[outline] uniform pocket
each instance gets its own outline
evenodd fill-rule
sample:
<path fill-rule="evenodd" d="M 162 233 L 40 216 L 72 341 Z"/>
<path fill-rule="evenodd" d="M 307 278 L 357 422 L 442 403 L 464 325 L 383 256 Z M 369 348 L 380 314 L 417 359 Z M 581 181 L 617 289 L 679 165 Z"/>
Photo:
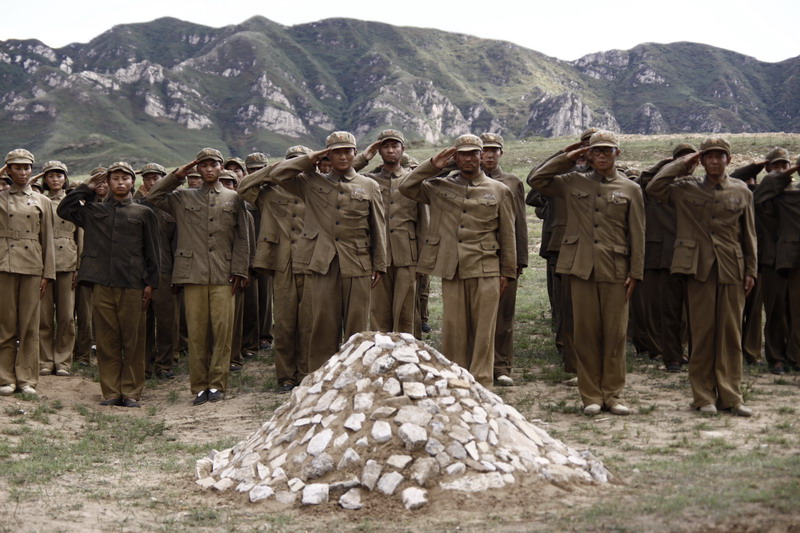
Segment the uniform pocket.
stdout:
<path fill-rule="evenodd" d="M 683 272 L 690 271 L 694 271 L 697 261 L 697 253 L 698 253 L 696 240 L 680 239 L 675 241 L 673 256 L 672 267 Z"/>
<path fill-rule="evenodd" d="M 480 242 L 480 247 L 483 252 L 483 256 L 481 260 L 482 268 L 483 272 L 489 274 L 499 274 L 500 270 L 500 265 L 498 253 L 500 248 L 499 245 L 495 239 L 485 239 Z"/>
<path fill-rule="evenodd" d="M 435 265 L 438 253 L 438 249 L 440 241 L 440 237 L 437 235 L 429 235 L 425 240 L 423 245 L 418 264 L 419 267 L 427 269 L 432 269 Z"/>
<path fill-rule="evenodd" d="M 615 273 L 617 279 L 626 279 L 629 272 L 629 251 L 627 246 L 613 245 L 612 248 Z"/>
<path fill-rule="evenodd" d="M 173 273 L 176 278 L 186 278 L 190 277 L 192 270 L 192 262 L 193 250 L 180 249 L 175 251 L 174 258 Z"/>
<path fill-rule="evenodd" d="M 570 269 L 572 268 L 577 251 L 579 238 L 576 234 L 571 236 L 565 236 L 561 244 L 559 251 L 559 256 L 557 266 L 561 268 Z"/>

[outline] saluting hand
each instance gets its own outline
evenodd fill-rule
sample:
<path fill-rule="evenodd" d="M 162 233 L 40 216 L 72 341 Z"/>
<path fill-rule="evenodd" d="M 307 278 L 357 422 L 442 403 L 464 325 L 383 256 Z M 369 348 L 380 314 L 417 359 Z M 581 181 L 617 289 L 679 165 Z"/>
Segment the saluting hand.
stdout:
<path fill-rule="evenodd" d="M 570 151 L 566 155 L 570 160 L 575 161 L 581 156 L 587 153 L 591 149 L 587 146 L 582 146 Z"/>
<path fill-rule="evenodd" d="M 90 176 L 89 180 L 87 180 L 85 184 L 92 190 L 95 190 L 98 185 L 107 181 L 108 172 L 99 172 Z"/>
<path fill-rule="evenodd" d="M 325 156 L 331 151 L 327 148 L 322 150 L 311 152 L 308 156 L 311 162 L 315 165 Z"/>
<path fill-rule="evenodd" d="M 193 167 L 198 163 L 198 160 L 193 160 L 193 161 L 182 166 L 175 170 L 174 173 L 175 176 L 180 179 L 184 179 L 188 174 Z"/>
<path fill-rule="evenodd" d="M 6 173 L 8 166 L 9 165 L 5 164 L 1 167 L 0 168 L 0 176 L 1 176 Z"/>
<path fill-rule="evenodd" d="M 568 153 L 588 145 L 588 143 L 583 141 L 578 141 L 578 142 L 571 144 L 568 146 L 562 149 L 563 154 L 564 153 Z"/>
<path fill-rule="evenodd" d="M 370 144 L 368 148 L 363 152 L 364 157 L 368 160 L 372 160 L 378 152 L 378 150 L 382 141 L 375 141 L 374 143 Z"/>
<path fill-rule="evenodd" d="M 443 150 L 431 158 L 432 165 L 438 169 L 442 169 L 449 165 L 451 160 L 454 156 L 456 152 L 456 147 L 451 147 Z"/>

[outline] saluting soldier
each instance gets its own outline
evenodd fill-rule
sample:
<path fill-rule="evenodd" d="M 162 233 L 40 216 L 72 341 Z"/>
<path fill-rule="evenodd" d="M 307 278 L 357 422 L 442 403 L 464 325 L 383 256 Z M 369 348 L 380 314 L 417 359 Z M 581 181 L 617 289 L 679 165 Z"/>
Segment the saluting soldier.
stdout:
<path fill-rule="evenodd" d="M 556 273 L 570 276 L 573 310 L 578 386 L 584 406 L 584 414 L 596 415 L 604 408 L 617 415 L 627 415 L 631 411 L 620 401 L 625 382 L 625 348 L 628 305 L 634 289 L 643 276 L 644 244 L 644 210 L 641 188 L 616 170 L 615 162 L 620 152 L 617 138 L 612 132 L 600 130 L 591 135 L 588 146 L 575 149 L 555 157 L 529 175 L 528 182 L 532 188 L 548 196 L 557 196 L 566 199 L 567 227 L 560 247 Z M 593 170 L 588 173 L 574 171 L 563 173 L 574 166 L 576 160 L 585 153 Z"/>
<path fill-rule="evenodd" d="M 258 349 L 268 350 L 272 348 L 272 344 L 274 340 L 273 323 L 273 303 L 274 299 L 273 294 L 274 290 L 273 286 L 274 280 L 270 270 L 262 269 L 257 269 L 258 285 L 259 332 L 259 342 Z M 267 155 L 261 152 L 253 152 L 245 158 L 246 175 L 248 175 L 264 168 L 270 163 Z M 260 228 L 260 220 L 257 220 L 257 228 Z"/>
<path fill-rule="evenodd" d="M 190 385 L 195 405 L 222 400 L 227 385 L 234 318 L 234 295 L 245 283 L 248 275 L 249 257 L 246 210 L 237 194 L 224 188 L 219 180 L 223 161 L 222 153 L 212 148 L 205 148 L 198 153 L 195 160 L 175 170 L 153 186 L 146 198 L 149 203 L 172 214 L 177 223 L 177 245 L 174 257 L 172 284 L 183 285 L 186 317 L 189 341 L 189 363 Z M 194 189 L 179 188 L 195 164 L 203 182 L 200 188 Z M 212 341 L 209 353 L 209 332 Z"/>
<path fill-rule="evenodd" d="M 307 290 L 312 292 L 312 314 L 309 353 L 309 372 L 315 371 L 338 350 L 343 331 L 345 338 L 368 328 L 371 291 L 386 270 L 386 256 L 384 207 L 379 187 L 375 181 L 356 172 L 352 167 L 356 152 L 356 139 L 350 132 L 339 131 L 330 134 L 326 140 L 326 149 L 281 162 L 271 170 L 270 179 L 292 193 L 303 198 L 306 206 L 304 228 L 293 257 L 302 269 L 310 271 Z M 324 155 L 330 159 L 333 168 L 327 175 L 316 172 L 315 165 Z"/>
<path fill-rule="evenodd" d="M 494 342 L 500 296 L 517 274 L 514 205 L 512 193 L 505 185 L 486 176 L 480 167 L 483 144 L 478 136 L 467 134 L 457 138 L 453 147 L 445 149 L 404 177 L 399 190 L 413 200 L 430 205 L 431 222 L 416 269 L 422 273 L 441 277 L 444 310 L 443 353 L 459 365 L 469 370 L 478 382 L 487 387 L 492 385 L 495 349 Z M 458 172 L 444 178 L 435 178 L 454 156 Z"/>
<path fill-rule="evenodd" d="M 26 149 L 15 149 L 8 153 L 0 174 L 8 173 L 12 181 L 10 188 L 0 193 L 0 292 L 4 299 L 4 310 L 0 315 L 0 395 L 12 395 L 17 389 L 26 394 L 35 394 L 38 382 L 40 303 L 49 282 L 55 279 L 55 255 L 53 237 L 53 217 L 52 204 L 48 198 L 34 191 L 29 184 L 35 157 Z"/>
<path fill-rule="evenodd" d="M 730 144 L 724 138 L 708 138 L 702 143 L 698 152 L 687 155 L 663 167 L 645 189 L 651 197 L 669 202 L 676 210 L 677 219 L 676 240 L 671 269 L 673 273 L 687 275 L 687 297 L 692 346 L 689 368 L 689 378 L 693 395 L 692 406 L 707 414 L 716 414 L 718 408 L 729 409 L 739 416 L 752 416 L 752 410 L 744 405 L 740 387 L 742 368 L 741 330 L 744 299 L 753 287 L 756 274 L 756 242 L 752 193 L 742 181 L 729 178 L 726 171 L 731 155 Z M 701 178 L 690 175 L 698 160 L 707 173 Z"/>

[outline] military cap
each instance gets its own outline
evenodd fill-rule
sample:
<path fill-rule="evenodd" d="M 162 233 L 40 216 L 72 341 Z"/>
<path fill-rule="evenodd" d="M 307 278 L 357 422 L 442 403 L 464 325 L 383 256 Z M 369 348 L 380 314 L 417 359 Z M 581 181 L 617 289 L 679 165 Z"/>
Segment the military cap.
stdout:
<path fill-rule="evenodd" d="M 12 164 L 29 164 L 33 165 L 35 161 L 34 157 L 32 153 L 25 149 L 18 148 L 9 152 L 5 159 L 5 164 L 9 165 Z"/>
<path fill-rule="evenodd" d="M 589 140 L 589 147 L 608 147 L 619 148 L 619 143 L 617 137 L 613 132 L 606 130 L 598 130 L 592 134 Z"/>
<path fill-rule="evenodd" d="M 101 166 L 95 168 L 90 171 L 90 175 L 94 175 L 100 173 L 104 173 L 108 170 L 106 169 L 108 168 Z"/>
<path fill-rule="evenodd" d="M 729 159 L 731 154 L 731 149 L 730 145 L 728 141 L 720 137 L 712 137 L 706 139 L 701 143 L 699 151 L 703 154 L 710 151 L 722 151 L 726 153 Z"/>
<path fill-rule="evenodd" d="M 245 173 L 247 173 L 247 168 L 245 162 L 240 158 L 236 157 L 232 157 L 224 161 L 223 166 L 225 168 L 230 164 L 234 164 L 240 167 L 241 170 Z"/>
<path fill-rule="evenodd" d="M 265 167 L 269 162 L 267 155 L 263 153 L 259 152 L 255 152 L 246 156 L 245 161 L 245 166 L 247 170 L 251 170 L 258 169 Z"/>
<path fill-rule="evenodd" d="M 598 128 L 591 127 L 583 131 L 580 137 L 581 142 L 584 142 L 589 140 L 592 135 L 598 131 L 599 131 Z"/>
<path fill-rule="evenodd" d="M 765 158 L 768 164 L 774 163 L 780 161 L 784 161 L 791 164 L 791 162 L 788 151 L 785 148 L 775 147 L 767 154 Z"/>
<path fill-rule="evenodd" d="M 288 148 L 285 155 L 285 159 L 291 159 L 305 155 L 309 154 L 313 151 L 309 148 L 301 145 L 296 145 Z"/>
<path fill-rule="evenodd" d="M 33 188 L 37 190 L 38 192 L 42 193 L 44 189 L 43 189 L 42 185 L 38 182 L 29 182 L 29 185 Z"/>
<path fill-rule="evenodd" d="M 200 178 L 202 177 L 195 166 L 194 166 L 188 171 L 187 175 L 187 178 Z"/>
<path fill-rule="evenodd" d="M 504 141 L 503 137 L 499 134 L 486 132 L 488 133 L 481 134 L 480 138 L 483 144 L 483 148 L 498 148 L 503 149 Z"/>
<path fill-rule="evenodd" d="M 687 154 L 696 152 L 697 150 L 690 144 L 683 143 L 677 145 L 673 148 L 672 153 L 673 158 L 677 158 L 683 155 L 687 155 Z"/>
<path fill-rule="evenodd" d="M 401 166 L 415 168 L 419 166 L 419 161 L 409 154 L 404 152 L 401 158 L 400 162 Z"/>
<path fill-rule="evenodd" d="M 213 148 L 208 147 L 199 151 L 195 158 L 198 163 L 210 159 L 223 163 L 224 159 L 220 151 Z"/>
<path fill-rule="evenodd" d="M 53 170 L 57 170 L 62 172 L 67 176 L 68 172 L 67 166 L 63 163 L 58 160 L 49 161 L 44 164 L 42 170 L 42 174 L 46 174 L 48 172 Z"/>
<path fill-rule="evenodd" d="M 354 135 L 349 132 L 343 131 L 337 131 L 329 135 L 326 140 L 326 148 L 330 149 L 345 148 L 356 148 L 356 140 Z"/>
<path fill-rule="evenodd" d="M 388 140 L 396 140 L 405 146 L 405 140 L 403 135 L 400 131 L 392 129 L 388 129 L 381 132 L 378 137 L 378 141 L 382 142 Z"/>
<path fill-rule="evenodd" d="M 136 177 L 135 172 L 131 165 L 126 162 L 120 161 L 112 163 L 108 168 L 107 172 L 109 175 L 116 170 L 120 170 L 130 174 L 135 182 Z"/>
<path fill-rule="evenodd" d="M 148 173 L 156 173 L 164 177 L 167 173 L 166 168 L 156 163 L 147 163 L 136 172 L 141 175 L 144 175 Z"/>
<path fill-rule="evenodd" d="M 235 172 L 228 170 L 224 170 L 220 172 L 219 177 L 220 180 L 224 180 L 227 179 L 235 181 L 238 185 L 239 179 Z"/>
<path fill-rule="evenodd" d="M 472 134 L 464 134 L 457 138 L 454 144 L 457 152 L 479 150 L 483 151 L 483 143 L 481 139 L 477 136 Z"/>

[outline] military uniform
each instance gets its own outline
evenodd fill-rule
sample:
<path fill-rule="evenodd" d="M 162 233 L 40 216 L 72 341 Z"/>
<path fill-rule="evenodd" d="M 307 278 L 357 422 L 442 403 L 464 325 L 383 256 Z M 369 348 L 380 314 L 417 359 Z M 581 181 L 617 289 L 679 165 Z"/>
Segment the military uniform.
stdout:
<path fill-rule="evenodd" d="M 584 406 L 604 406 L 615 411 L 625 382 L 625 347 L 628 306 L 625 283 L 626 279 L 641 280 L 643 276 L 644 246 L 644 212 L 641 188 L 619 172 L 609 177 L 595 171 L 562 173 L 574 166 L 574 161 L 564 154 L 552 159 L 530 175 L 528 181 L 532 188 L 546 195 L 564 198 L 567 206 L 567 227 L 560 247 L 556 273 L 570 276 L 575 336 L 574 340 L 577 362 L 578 385 Z M 610 132 L 598 131 L 590 139 L 590 147 L 617 147 L 617 140 Z"/>
<path fill-rule="evenodd" d="M 259 341 L 259 349 L 269 347 L 274 341 L 274 323 L 273 308 L 274 304 L 277 300 L 274 297 L 274 280 L 272 270 L 256 269 L 256 275 L 258 279 Z M 265 153 L 255 152 L 248 155 L 245 160 L 245 164 L 248 175 L 266 167 L 270 163 Z M 260 214 L 256 221 L 257 228 L 261 228 Z"/>
<path fill-rule="evenodd" d="M 696 408 L 717 407 L 735 409 L 743 403 L 740 387 L 742 369 L 741 324 L 745 293 L 743 288 L 746 276 L 756 277 L 756 242 L 752 194 L 743 183 L 724 175 L 717 186 L 707 179 L 690 176 L 685 161 L 680 159 L 663 167 L 645 189 L 651 197 L 667 202 L 675 208 L 677 217 L 676 237 L 671 272 L 687 276 L 688 316 L 691 331 L 692 349 L 689 365 L 689 376 Z M 701 153 L 717 150 L 730 154 L 730 146 L 722 139 L 707 139 L 701 146 Z"/>
<path fill-rule="evenodd" d="M 5 309 L 0 315 L 0 387 L 5 395 L 12 394 L 16 388 L 33 393 L 38 381 L 40 301 L 40 286 L 43 279 L 55 280 L 55 257 L 53 237 L 53 219 L 52 204 L 48 198 L 34 191 L 29 184 L 23 185 L 13 183 L 10 189 L 0 192 L 0 292 L 3 296 Z M 26 150 L 18 149 L 7 154 L 6 164 L 34 164 L 33 156 Z"/>
<path fill-rule="evenodd" d="M 493 381 L 495 331 L 500 292 L 499 277 L 515 279 L 517 270 L 514 210 L 514 200 L 511 192 L 505 185 L 487 177 L 481 170 L 477 179 L 470 182 L 459 172 L 443 178 L 435 178 L 441 171 L 429 159 L 405 177 L 400 184 L 400 191 L 413 200 L 430 205 L 431 223 L 420 254 L 417 269 L 420 273 L 441 277 L 444 309 L 443 353 L 459 365 L 468 369 L 479 383 L 489 387 Z M 483 149 L 481 140 L 474 135 L 464 135 L 457 139 L 455 148 L 469 152 Z"/>
<path fill-rule="evenodd" d="M 316 172 L 314 164 L 307 155 L 288 160 L 284 160 L 271 170 L 270 181 L 280 185 L 287 191 L 304 199 L 306 205 L 304 227 L 297 246 L 293 251 L 293 259 L 302 270 L 310 272 L 305 290 L 312 292 L 310 340 L 314 344 L 309 347 L 309 372 L 315 371 L 339 349 L 342 333 L 347 337 L 367 329 L 369 317 L 371 273 L 386 271 L 386 256 L 384 207 L 379 187 L 375 181 L 357 173 L 351 168 L 344 175 L 333 171 L 326 175 Z M 355 138 L 347 132 L 335 132 L 328 137 L 326 144 L 329 149 L 355 148 Z"/>
<path fill-rule="evenodd" d="M 189 340 L 189 367 L 191 391 L 198 396 L 206 391 L 225 391 L 229 372 L 234 313 L 234 299 L 231 286 L 232 275 L 247 279 L 249 258 L 246 212 L 242 201 L 234 191 L 227 190 L 217 181 L 211 184 L 205 183 L 198 189 L 178 189 L 185 181 L 173 172 L 158 182 L 148 193 L 147 202 L 170 213 L 177 221 L 177 244 L 174 257 L 172 284 L 184 286 L 185 309 Z M 221 154 L 213 149 L 203 149 L 197 156 L 198 163 L 210 159 L 222 162 Z M 209 332 L 213 341 L 213 348 L 209 354 Z"/>

